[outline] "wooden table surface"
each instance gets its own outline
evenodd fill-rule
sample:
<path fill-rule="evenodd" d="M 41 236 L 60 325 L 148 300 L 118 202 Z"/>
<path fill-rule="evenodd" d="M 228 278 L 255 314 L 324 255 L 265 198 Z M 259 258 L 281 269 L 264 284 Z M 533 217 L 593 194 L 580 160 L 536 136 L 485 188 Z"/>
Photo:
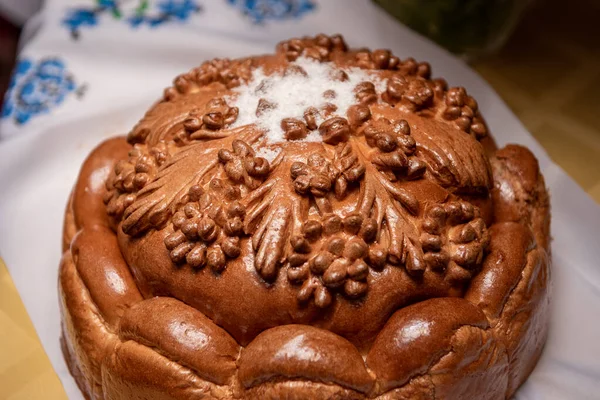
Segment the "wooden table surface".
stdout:
<path fill-rule="evenodd" d="M 568 10 L 562 10 L 563 1 L 547 0 L 544 6 L 529 13 L 507 45 L 497 56 L 475 63 L 474 67 L 488 80 L 547 151 L 552 159 L 577 181 L 590 196 L 600 203 L 600 146 L 600 52 L 595 51 L 599 35 L 600 7 L 591 0 L 572 1 Z M 11 400 L 24 399 L 42 399 L 51 400 L 66 399 L 63 389 L 38 339 L 35 331 L 4 264 L 0 260 L 0 399 Z"/>

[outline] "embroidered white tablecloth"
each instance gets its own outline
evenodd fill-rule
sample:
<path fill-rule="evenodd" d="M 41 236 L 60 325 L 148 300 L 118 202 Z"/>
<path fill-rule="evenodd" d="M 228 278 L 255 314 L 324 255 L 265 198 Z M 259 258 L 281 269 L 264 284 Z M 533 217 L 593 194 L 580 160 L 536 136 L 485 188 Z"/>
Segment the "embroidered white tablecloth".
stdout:
<path fill-rule="evenodd" d="M 559 168 L 551 162 L 543 150 L 487 84 L 464 64 L 434 45 L 403 27 L 368 0 L 246 0 L 120 0 L 49 0 L 25 30 L 17 65 L 0 119 L 0 255 L 5 261 L 44 346 L 71 399 L 82 398 L 63 362 L 59 344 L 59 313 L 56 287 L 64 206 L 82 160 L 94 146 L 107 137 L 126 133 L 161 94 L 174 76 L 212 57 L 231 57 L 270 52 L 278 41 L 290 37 L 320 33 L 342 33 L 352 47 L 390 48 L 403 59 L 410 56 L 431 62 L 435 76 L 444 76 L 452 86 L 462 85 L 475 97 L 499 145 L 511 142 L 521 143 L 532 149 L 538 158 L 552 196 L 553 268 L 554 293 L 551 332 L 544 354 L 533 374 L 517 394 L 517 399 L 600 399 L 600 278 L 600 208 Z"/>

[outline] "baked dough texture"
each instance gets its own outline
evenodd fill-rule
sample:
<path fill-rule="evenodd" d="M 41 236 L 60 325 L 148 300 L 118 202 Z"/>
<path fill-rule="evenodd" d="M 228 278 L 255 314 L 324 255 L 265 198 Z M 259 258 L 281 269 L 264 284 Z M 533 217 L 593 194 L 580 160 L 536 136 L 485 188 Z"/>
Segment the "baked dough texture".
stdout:
<path fill-rule="evenodd" d="M 219 399 L 498 399 L 510 398 L 530 374 L 540 356 L 547 335 L 550 292 L 549 199 L 537 161 L 529 150 L 513 144 L 497 150 L 474 100 L 463 88 L 450 88 L 443 79 L 431 79 L 429 65 L 410 58 L 402 60 L 385 50 L 348 49 L 341 36 L 321 36 L 283 41 L 274 54 L 235 60 L 213 59 L 180 76 L 126 137 L 107 139 L 92 152 L 83 165 L 66 210 L 59 281 L 62 321 L 62 348 L 69 367 L 86 399 L 122 400 Z M 293 90 L 283 103 L 269 98 L 288 78 L 324 93 L 320 99 L 305 99 Z M 307 109 L 281 119 L 277 134 L 264 122 L 274 115 L 286 115 L 288 103 Z M 327 68 L 333 88 L 352 86 L 350 99 L 310 75 Z M 256 105 L 241 99 L 258 97 Z"/>

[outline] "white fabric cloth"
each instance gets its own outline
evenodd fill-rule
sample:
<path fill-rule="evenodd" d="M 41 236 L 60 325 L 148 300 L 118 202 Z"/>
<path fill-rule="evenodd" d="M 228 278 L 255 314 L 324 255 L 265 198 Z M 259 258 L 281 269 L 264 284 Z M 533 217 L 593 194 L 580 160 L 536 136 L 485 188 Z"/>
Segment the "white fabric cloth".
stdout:
<path fill-rule="evenodd" d="M 19 26 L 23 24 L 39 9 L 42 0 L 0 0 L 0 13 L 14 24 Z"/>
<path fill-rule="evenodd" d="M 410 56 L 431 62 L 435 76 L 444 76 L 452 86 L 462 85 L 475 97 L 499 145 L 511 142 L 527 145 L 538 158 L 552 196 L 553 293 L 551 331 L 543 356 L 530 378 L 517 394 L 519 400 L 600 399 L 600 239 L 600 208 L 551 160 L 493 90 L 461 61 L 397 23 L 378 7 L 365 0 L 325 0 L 317 2 L 317 7 L 296 18 L 268 19 L 258 23 L 231 3 L 244 3 L 227 0 L 198 0 L 203 9 L 184 21 L 171 21 L 153 28 L 146 24 L 133 28 L 126 22 L 103 14 L 96 26 L 82 27 L 76 41 L 62 23 L 67 9 L 77 3 L 71 0 L 50 0 L 45 4 L 35 26 L 29 28 L 28 40 L 22 47 L 20 58 L 37 61 L 58 56 L 71 76 L 72 86 L 62 78 L 60 88 L 70 88 L 62 103 L 18 126 L 13 113 L 2 119 L 0 130 L 0 201 L 0 254 L 5 261 L 49 357 L 71 399 L 82 398 L 65 366 L 59 344 L 60 320 L 56 287 L 64 207 L 82 161 L 94 146 L 110 136 L 126 133 L 160 95 L 176 74 L 187 71 L 205 59 L 271 52 L 277 42 L 285 38 L 316 33 L 342 33 L 352 47 L 390 48 L 403 59 Z M 94 2 L 81 0 L 79 4 L 88 5 Z"/>

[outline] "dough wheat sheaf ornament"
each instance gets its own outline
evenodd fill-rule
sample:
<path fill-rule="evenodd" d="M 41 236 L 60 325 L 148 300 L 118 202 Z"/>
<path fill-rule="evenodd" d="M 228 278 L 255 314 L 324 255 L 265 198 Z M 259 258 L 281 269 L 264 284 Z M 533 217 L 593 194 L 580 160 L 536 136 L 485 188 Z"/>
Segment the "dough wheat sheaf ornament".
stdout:
<path fill-rule="evenodd" d="M 236 60 L 214 59 L 180 76 L 124 139 L 112 139 L 100 145 L 85 162 L 67 211 L 60 287 L 63 310 L 63 349 L 72 372 L 86 396 L 103 399 L 157 398 L 466 398 L 496 399 L 510 397 L 534 367 L 546 338 L 549 294 L 549 201 L 536 161 L 528 150 L 513 144 L 497 151 L 474 99 L 462 88 L 449 88 L 443 79 L 431 79 L 429 64 L 396 57 L 386 50 L 348 50 L 341 36 L 319 36 L 281 42 L 275 54 Z M 89 184 L 101 174 L 106 187 Z"/>

